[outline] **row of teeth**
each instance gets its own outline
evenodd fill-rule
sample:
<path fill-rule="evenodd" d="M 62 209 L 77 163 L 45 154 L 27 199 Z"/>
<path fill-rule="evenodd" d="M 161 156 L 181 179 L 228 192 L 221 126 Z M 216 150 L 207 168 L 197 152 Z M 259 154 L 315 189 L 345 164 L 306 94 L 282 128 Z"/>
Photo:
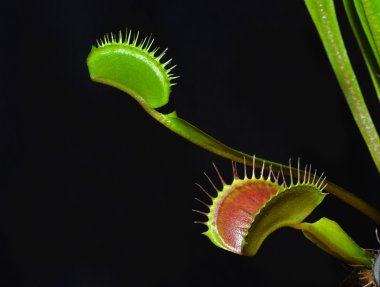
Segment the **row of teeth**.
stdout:
<path fill-rule="evenodd" d="M 164 49 L 157 57 L 156 54 L 160 48 L 158 47 L 151 49 L 154 42 L 154 40 L 151 35 L 149 37 L 145 37 L 142 41 L 139 41 L 139 31 L 133 37 L 132 30 L 126 30 L 125 38 L 120 30 L 118 34 L 111 33 L 104 35 L 104 37 L 96 41 L 98 47 L 104 47 L 110 44 L 124 44 L 141 49 L 142 50 L 149 54 L 153 57 L 166 69 L 168 77 L 169 77 L 170 81 L 180 77 L 175 75 L 170 72 L 176 67 L 176 65 L 166 68 L 172 61 L 172 59 L 170 59 L 165 62 L 161 63 L 161 60 L 165 55 L 168 49 Z M 172 86 L 177 84 L 175 83 L 171 83 Z"/>
<path fill-rule="evenodd" d="M 301 170 L 300 165 L 300 159 L 298 159 L 297 168 L 297 181 L 298 182 L 294 183 L 293 172 L 293 168 L 291 164 L 291 160 L 289 160 L 289 173 L 290 183 L 288 184 L 285 177 L 282 167 L 276 176 L 273 170 L 271 165 L 269 165 L 269 170 L 268 174 L 266 178 L 264 173 L 265 169 L 265 162 L 262 164 L 259 177 L 256 177 L 256 167 L 255 156 L 253 156 L 252 168 L 252 172 L 250 178 L 248 175 L 247 168 L 247 164 L 245 160 L 243 165 L 244 171 L 244 175 L 243 180 L 248 179 L 255 179 L 268 180 L 283 186 L 287 188 L 291 186 L 302 184 L 312 185 L 316 187 L 320 190 L 324 190 L 327 185 L 326 181 L 326 177 L 323 172 L 320 176 L 317 176 L 317 169 L 312 173 L 311 165 L 305 165 L 305 169 Z M 222 176 L 217 167 L 214 163 L 212 163 L 217 175 L 223 186 L 228 186 L 228 185 Z M 199 187 L 201 191 L 205 193 L 207 197 L 211 200 L 211 203 L 215 198 L 204 187 L 197 183 L 194 183 Z M 234 180 L 241 180 L 240 176 L 239 178 L 236 162 L 232 162 L 232 168 Z M 217 188 L 214 183 L 206 173 L 204 174 L 216 192 L 219 193 L 221 190 Z M 198 198 L 194 199 L 209 209 L 211 204 L 208 204 Z M 193 210 L 194 212 L 199 213 L 208 217 L 208 213 L 197 210 Z M 194 223 L 206 223 L 197 221 Z M 281 175 L 281 184 L 279 183 L 280 179 Z M 301 179 L 301 172 L 303 177 Z"/>

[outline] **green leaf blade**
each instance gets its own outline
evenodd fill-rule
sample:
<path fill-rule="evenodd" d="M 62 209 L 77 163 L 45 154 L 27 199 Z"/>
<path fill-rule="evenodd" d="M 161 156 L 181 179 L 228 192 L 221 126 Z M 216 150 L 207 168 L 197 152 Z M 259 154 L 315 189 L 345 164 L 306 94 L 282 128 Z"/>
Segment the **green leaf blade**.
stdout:
<path fill-rule="evenodd" d="M 358 82 L 347 53 L 341 34 L 337 19 L 333 0 L 305 0 L 306 5 L 319 34 L 330 62 L 353 116 L 356 123 L 366 143 L 372 157 L 379 172 L 380 172 L 380 139 L 366 105 Z"/>
<path fill-rule="evenodd" d="M 374 40 L 369 40 L 375 44 L 370 46 L 373 47 L 373 53 L 377 55 L 377 59 L 380 66 L 380 1 L 376 0 L 354 0 L 357 2 L 361 1 L 360 2 L 362 5 L 368 25 L 369 28 L 367 33 L 366 33 L 368 38 L 372 39 Z"/>
<path fill-rule="evenodd" d="M 378 53 L 370 31 L 367 20 L 365 16 L 363 8 L 359 0 L 343 0 L 346 13 L 355 36 L 364 59 L 366 64 L 378 98 L 380 99 L 380 54 Z"/>
<path fill-rule="evenodd" d="M 367 266 L 371 266 L 374 258 L 372 254 L 362 248 L 353 241 L 336 222 L 326 218 L 321 218 L 320 220 L 314 223 L 302 223 L 297 226 L 309 240 L 326 252 L 343 261 L 350 264 Z"/>
<path fill-rule="evenodd" d="M 158 108 L 163 106 L 168 103 L 171 90 L 170 78 L 166 70 L 157 58 L 142 47 L 125 43 L 113 43 L 108 43 L 102 46 L 97 47 L 93 47 L 87 58 L 87 65 L 89 69 L 91 80 L 106 84 L 117 88 L 129 94 L 140 102 L 145 102 L 151 108 Z"/>

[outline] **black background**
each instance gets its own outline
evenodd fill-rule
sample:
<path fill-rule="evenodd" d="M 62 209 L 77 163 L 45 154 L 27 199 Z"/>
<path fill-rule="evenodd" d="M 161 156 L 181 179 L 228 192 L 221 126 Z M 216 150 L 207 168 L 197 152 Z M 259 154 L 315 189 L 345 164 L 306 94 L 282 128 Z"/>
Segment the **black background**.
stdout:
<path fill-rule="evenodd" d="M 0 129 L 1 133 L 0 252 L 0 286 L 310 286 L 338 286 L 349 273 L 343 264 L 315 247 L 294 230 L 282 229 L 270 236 L 255 257 L 241 257 L 216 248 L 200 233 L 205 230 L 192 222 L 201 218 L 190 209 L 201 208 L 193 197 L 203 197 L 193 183 L 199 183 L 209 188 L 203 171 L 215 178 L 211 162 L 215 162 L 226 177 L 231 180 L 230 162 L 203 150 L 172 133 L 147 115 L 132 98 L 115 89 L 91 82 L 86 65 L 86 57 L 96 39 L 107 33 L 130 28 L 144 35 L 153 34 L 157 46 L 170 48 L 168 54 L 178 66 L 174 73 L 181 76 L 172 94 L 179 115 L 234 148 L 274 161 L 286 163 L 290 157 L 300 159 L 327 173 L 328 179 L 350 190 L 380 209 L 378 173 L 352 118 L 307 11 L 302 1 L 139 1 L 135 0 L 67 1 L 20 1 L 1 7 L 1 66 Z M 311 221 L 326 216 L 335 220 L 363 247 L 378 248 L 374 231 L 376 226 L 365 217 L 332 196 L 311 216 Z M 372 112 L 380 107 L 339 5 L 338 10 L 351 55 Z"/>

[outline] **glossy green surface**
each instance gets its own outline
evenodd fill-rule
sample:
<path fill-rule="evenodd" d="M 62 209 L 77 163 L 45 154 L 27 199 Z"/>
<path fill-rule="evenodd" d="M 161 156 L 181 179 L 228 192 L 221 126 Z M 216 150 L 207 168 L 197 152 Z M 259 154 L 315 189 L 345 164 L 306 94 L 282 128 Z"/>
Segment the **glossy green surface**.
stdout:
<path fill-rule="evenodd" d="M 163 106 L 168 103 L 171 89 L 170 77 L 167 72 L 164 66 L 156 56 L 143 47 L 145 46 L 116 41 L 93 47 L 89 54 L 87 60 L 91 80 L 113 86 L 131 95 L 139 101 L 144 101 L 150 108 L 158 108 Z"/>
<path fill-rule="evenodd" d="M 299 225 L 299 227 L 307 238 L 319 247 L 328 253 L 345 262 L 351 264 L 358 265 L 371 266 L 374 258 L 372 254 L 359 246 L 351 239 L 337 223 L 327 218 L 321 218 L 320 220 L 314 223 L 303 223 Z"/>
<path fill-rule="evenodd" d="M 306 184 L 297 184 L 297 185 L 289 187 L 285 189 L 271 200 L 267 205 L 263 207 L 259 214 L 256 215 L 247 235 L 245 239 L 246 243 L 244 250 L 244 254 L 249 255 L 255 255 L 266 237 L 279 228 L 291 226 L 302 222 L 323 200 L 326 194 L 324 194 L 317 186 Z"/>

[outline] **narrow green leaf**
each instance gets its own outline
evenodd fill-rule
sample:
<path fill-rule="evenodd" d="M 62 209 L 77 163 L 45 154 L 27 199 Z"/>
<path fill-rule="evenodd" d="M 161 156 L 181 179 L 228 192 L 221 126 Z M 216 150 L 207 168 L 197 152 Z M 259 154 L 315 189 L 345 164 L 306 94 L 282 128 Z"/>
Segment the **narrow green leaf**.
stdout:
<path fill-rule="evenodd" d="M 354 27 L 359 28 L 361 28 L 366 38 L 374 56 L 378 64 L 380 64 L 380 55 L 376 46 L 374 35 L 368 20 L 370 20 L 367 16 L 368 11 L 364 11 L 366 7 L 368 10 L 367 4 L 365 8 L 363 5 L 363 1 L 361 0 L 351 0 L 351 7 L 353 3 L 354 7 L 350 9 L 352 15 L 355 10 L 356 17 L 357 17 L 360 24 Z M 347 5 L 349 3 L 345 3 L 349 1 L 345 0 L 343 4 Z"/>
<path fill-rule="evenodd" d="M 334 4 L 333 0 L 305 0 L 306 5 L 317 29 L 333 69 L 355 120 L 366 143 L 379 172 L 380 172 L 380 139 L 366 105 L 356 77 L 350 62 L 341 34 L 336 16 Z"/>
<path fill-rule="evenodd" d="M 380 101 L 380 56 L 378 52 L 367 22 L 360 0 L 344 0 L 344 5 L 350 24 L 355 36 L 365 61 L 372 81 L 374 85 L 375 91 Z"/>
<path fill-rule="evenodd" d="M 366 21 L 368 24 L 369 30 L 370 31 L 366 32 L 368 38 L 372 38 L 374 43 L 375 43 L 375 47 L 373 47 L 373 52 L 376 53 L 379 65 L 380 65 L 380 1 L 378 0 L 355 0 L 355 2 L 361 3 L 363 10 L 365 14 Z M 359 9 L 357 13 L 360 13 Z"/>
<path fill-rule="evenodd" d="M 302 230 L 303 234 L 312 242 L 326 252 L 347 263 L 358 265 L 371 266 L 374 258 L 373 255 L 362 248 L 353 241 L 336 222 L 326 218 L 321 218 L 320 220 L 314 223 L 303 223 L 293 226 L 296 228 Z"/>

